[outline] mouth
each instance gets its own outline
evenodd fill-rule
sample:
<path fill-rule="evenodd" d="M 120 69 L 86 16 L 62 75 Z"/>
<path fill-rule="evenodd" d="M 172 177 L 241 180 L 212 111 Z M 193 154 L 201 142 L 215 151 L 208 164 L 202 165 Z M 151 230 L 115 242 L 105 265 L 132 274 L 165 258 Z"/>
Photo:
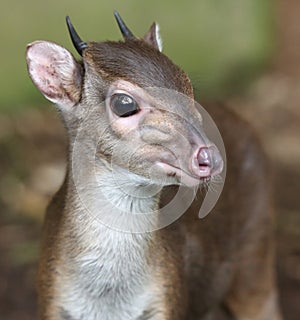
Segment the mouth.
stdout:
<path fill-rule="evenodd" d="M 188 187 L 195 187 L 204 182 L 206 182 L 210 180 L 210 175 L 199 177 L 194 176 L 179 168 L 170 164 L 163 162 L 156 162 L 156 165 L 160 167 L 165 173 L 167 176 L 171 177 L 175 177 L 179 178 L 181 183 Z"/>

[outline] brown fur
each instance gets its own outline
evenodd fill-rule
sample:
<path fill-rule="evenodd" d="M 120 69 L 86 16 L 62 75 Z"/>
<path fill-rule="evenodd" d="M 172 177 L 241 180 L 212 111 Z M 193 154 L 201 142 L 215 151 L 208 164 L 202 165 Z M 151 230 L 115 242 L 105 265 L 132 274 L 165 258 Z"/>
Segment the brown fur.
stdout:
<path fill-rule="evenodd" d="M 150 87 L 159 87 L 176 90 L 188 96 L 192 96 L 193 92 L 192 86 L 189 79 L 186 74 L 167 57 L 145 42 L 141 40 L 126 40 L 126 42 L 91 42 L 84 54 L 84 59 L 89 66 L 105 80 L 110 82 L 116 79 L 122 79 L 127 80 L 140 86 L 145 88 Z"/>
<path fill-rule="evenodd" d="M 272 230 L 273 223 L 272 210 L 270 206 L 267 164 L 259 143 L 249 126 L 222 105 L 205 105 L 219 128 L 226 146 L 228 171 L 224 190 L 215 208 L 205 219 L 199 220 L 197 216 L 200 202 L 195 200 L 184 216 L 170 226 L 147 235 L 145 241 L 146 264 L 149 268 L 153 283 L 156 299 L 138 320 L 155 319 L 167 320 L 228 319 L 274 320 L 281 319 L 277 308 L 273 263 L 274 254 Z M 193 98 L 192 86 L 186 74 L 159 51 L 142 40 L 128 40 L 124 42 L 89 43 L 83 55 L 84 76 L 81 105 L 88 109 L 102 100 L 110 83 L 118 79 L 124 79 L 143 88 L 152 87 L 161 87 L 175 90 Z M 45 320 L 72 319 L 66 310 L 62 310 L 57 301 L 59 294 L 58 284 L 62 281 L 72 279 L 73 258 L 86 248 L 77 235 L 78 230 L 86 223 L 84 217 L 77 217 L 78 212 L 70 158 L 65 182 L 49 206 L 45 221 L 42 250 L 39 272 L 39 294 L 41 319 Z M 65 118 L 69 133 L 71 154 L 73 140 L 81 117 L 69 115 Z M 161 201 L 161 206 L 176 191 L 176 187 L 165 187 Z M 106 159 L 110 159 L 110 149 L 99 153 Z M 72 113 L 81 112 L 76 105 Z M 118 138 L 112 130 L 109 135 Z M 200 191 L 196 198 L 200 200 L 202 195 Z"/>

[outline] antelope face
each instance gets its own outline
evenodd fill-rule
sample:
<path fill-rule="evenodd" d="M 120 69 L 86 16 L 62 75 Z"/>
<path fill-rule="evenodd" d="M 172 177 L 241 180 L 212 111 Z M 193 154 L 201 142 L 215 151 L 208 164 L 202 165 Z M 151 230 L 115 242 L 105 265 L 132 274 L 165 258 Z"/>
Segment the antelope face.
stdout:
<path fill-rule="evenodd" d="M 28 46 L 27 59 L 29 72 L 34 82 L 41 92 L 50 100 L 57 103 L 63 115 L 70 134 L 74 136 L 82 125 L 82 117 L 89 118 L 85 123 L 86 141 L 96 143 L 96 159 L 125 169 L 154 183 L 163 185 L 178 184 L 193 186 L 220 173 L 223 167 L 223 161 L 217 148 L 205 135 L 202 128 L 202 118 L 195 106 L 192 87 L 188 76 L 160 51 L 161 47 L 156 25 L 154 24 L 142 40 L 133 38 L 132 34 L 125 38 L 125 42 L 78 42 L 76 47 L 82 55 L 83 61 L 79 64 L 66 49 L 48 42 L 36 42 Z"/>
<path fill-rule="evenodd" d="M 109 136 L 111 148 L 108 160 L 121 167 L 126 168 L 130 171 L 147 178 L 157 183 L 195 185 L 220 173 L 224 164 L 216 147 L 205 135 L 202 128 L 202 118 L 196 108 L 193 98 L 193 90 L 189 79 L 186 74 L 157 49 L 144 41 L 135 40 L 128 40 L 123 43 L 89 43 L 83 54 L 86 69 L 85 94 L 86 104 L 94 107 L 103 99 L 104 103 L 103 107 L 106 120 L 105 126 L 108 132 L 105 136 Z M 107 153 L 107 138 L 103 141 L 99 138 L 98 153 L 99 157 Z M 98 88 L 102 86 L 98 94 L 94 92 L 89 96 L 89 88 Z"/>

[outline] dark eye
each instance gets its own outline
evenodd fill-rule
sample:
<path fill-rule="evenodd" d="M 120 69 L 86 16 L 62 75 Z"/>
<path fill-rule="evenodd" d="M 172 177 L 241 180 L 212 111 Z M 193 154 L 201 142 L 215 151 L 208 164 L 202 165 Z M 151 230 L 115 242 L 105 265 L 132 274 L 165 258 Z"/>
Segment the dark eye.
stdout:
<path fill-rule="evenodd" d="M 111 107 L 114 113 L 120 117 L 127 117 L 133 115 L 139 111 L 139 108 L 137 102 L 131 97 L 125 94 L 116 94 L 111 97 Z"/>

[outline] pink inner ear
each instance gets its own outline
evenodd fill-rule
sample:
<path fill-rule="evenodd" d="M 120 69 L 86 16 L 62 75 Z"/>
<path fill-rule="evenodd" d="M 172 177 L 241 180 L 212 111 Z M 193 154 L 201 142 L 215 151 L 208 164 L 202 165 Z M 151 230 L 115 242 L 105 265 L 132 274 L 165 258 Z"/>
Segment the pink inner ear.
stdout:
<path fill-rule="evenodd" d="M 60 80 L 55 70 L 52 65 L 43 65 L 37 64 L 34 69 L 31 70 L 32 74 L 34 75 L 35 83 L 40 91 L 50 99 L 59 99 L 63 98 L 63 88 L 62 88 Z"/>
<path fill-rule="evenodd" d="M 28 46 L 27 53 L 27 61 L 29 73 L 34 83 L 44 96 L 51 101 L 60 105 L 73 105 L 78 101 L 75 101 L 77 88 L 74 82 L 78 83 L 78 79 L 74 79 L 75 75 L 77 75 L 76 69 L 77 67 L 76 62 L 70 53 L 64 48 L 52 43 L 39 41 Z"/>

